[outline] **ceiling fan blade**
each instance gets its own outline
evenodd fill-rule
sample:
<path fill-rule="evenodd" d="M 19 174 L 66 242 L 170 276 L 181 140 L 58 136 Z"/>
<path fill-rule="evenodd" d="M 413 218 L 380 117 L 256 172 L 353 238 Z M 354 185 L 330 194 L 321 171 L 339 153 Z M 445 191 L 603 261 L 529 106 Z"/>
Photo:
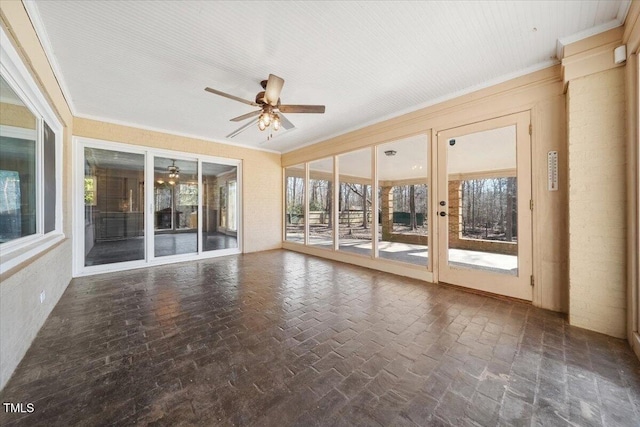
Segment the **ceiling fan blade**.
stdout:
<path fill-rule="evenodd" d="M 286 131 L 295 127 L 283 114 L 280 114 L 278 115 L 280 119 L 281 125 Z"/>
<path fill-rule="evenodd" d="M 264 98 L 267 103 L 273 106 L 277 105 L 284 82 L 285 81 L 281 78 L 272 74 L 270 74 L 266 85 Z"/>
<path fill-rule="evenodd" d="M 253 106 L 258 106 L 258 104 L 252 101 L 249 101 L 220 91 L 207 87 L 206 86 L 205 90 L 211 93 L 228 98 L 234 100 Z"/>
<path fill-rule="evenodd" d="M 286 113 L 319 113 L 321 114 L 325 112 L 325 105 L 280 105 L 278 108 L 281 112 Z"/>
<path fill-rule="evenodd" d="M 262 112 L 262 110 L 258 110 L 230 119 L 230 121 L 238 122 L 258 115 Z"/>
<path fill-rule="evenodd" d="M 226 136 L 226 138 L 233 138 L 251 126 L 256 124 L 258 121 L 257 117 L 256 119 L 250 121 Z"/>

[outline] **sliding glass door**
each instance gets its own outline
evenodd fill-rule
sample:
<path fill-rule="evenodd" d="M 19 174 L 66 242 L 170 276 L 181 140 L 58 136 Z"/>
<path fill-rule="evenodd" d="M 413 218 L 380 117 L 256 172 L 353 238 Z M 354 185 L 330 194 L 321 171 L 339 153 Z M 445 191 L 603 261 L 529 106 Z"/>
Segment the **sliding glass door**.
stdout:
<path fill-rule="evenodd" d="M 185 158 L 184 154 L 130 145 L 76 138 L 76 170 L 85 172 L 74 178 L 75 206 L 74 210 L 76 231 L 74 241 L 75 258 L 74 274 L 79 275 L 236 253 L 241 253 L 242 213 L 241 161 L 201 156 Z"/>
<path fill-rule="evenodd" d="M 198 253 L 198 161 L 179 160 L 163 157 L 155 157 L 154 162 L 154 256 L 159 257 L 181 254 Z"/>
<path fill-rule="evenodd" d="M 118 263 L 145 259 L 144 239 L 145 235 L 144 218 L 144 154 L 86 147 L 84 151 L 85 164 L 83 181 L 84 195 L 84 266 Z"/>
<path fill-rule="evenodd" d="M 202 162 L 203 204 L 202 213 L 203 217 L 202 232 L 203 251 L 212 251 L 222 249 L 238 248 L 237 232 L 238 228 L 238 193 L 237 189 L 238 171 L 237 166 L 216 163 Z"/>

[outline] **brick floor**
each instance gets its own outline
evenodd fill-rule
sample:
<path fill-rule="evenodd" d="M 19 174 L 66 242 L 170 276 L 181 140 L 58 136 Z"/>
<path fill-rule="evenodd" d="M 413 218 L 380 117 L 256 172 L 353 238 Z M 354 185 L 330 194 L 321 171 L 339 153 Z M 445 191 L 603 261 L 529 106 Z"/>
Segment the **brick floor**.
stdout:
<path fill-rule="evenodd" d="M 76 279 L 70 284 L 0 397 L 1 402 L 32 402 L 36 410 L 31 414 L 0 413 L 0 425 L 174 425 L 178 424 L 282 426 L 345 425 L 390 426 L 443 425 L 463 426 L 528 425 L 616 426 L 640 424 L 640 363 L 624 341 L 569 326 L 562 316 L 520 303 L 500 300 L 281 250 Z"/>

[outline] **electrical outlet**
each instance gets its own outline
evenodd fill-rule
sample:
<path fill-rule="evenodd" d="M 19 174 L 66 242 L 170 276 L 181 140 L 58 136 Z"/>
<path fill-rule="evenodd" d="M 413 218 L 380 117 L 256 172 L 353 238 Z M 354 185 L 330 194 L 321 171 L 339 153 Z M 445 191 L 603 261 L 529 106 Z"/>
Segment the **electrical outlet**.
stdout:
<path fill-rule="evenodd" d="M 44 303 L 45 299 L 45 291 L 43 290 L 40 294 L 40 302 L 41 304 Z"/>

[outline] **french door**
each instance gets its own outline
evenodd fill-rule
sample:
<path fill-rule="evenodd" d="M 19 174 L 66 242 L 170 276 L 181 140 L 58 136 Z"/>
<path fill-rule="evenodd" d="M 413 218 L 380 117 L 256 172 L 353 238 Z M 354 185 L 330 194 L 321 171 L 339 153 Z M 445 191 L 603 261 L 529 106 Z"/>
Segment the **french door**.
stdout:
<path fill-rule="evenodd" d="M 528 111 L 437 132 L 438 186 L 437 190 L 438 276 L 439 281 L 526 300 L 532 300 L 532 220 L 530 116 Z"/>

